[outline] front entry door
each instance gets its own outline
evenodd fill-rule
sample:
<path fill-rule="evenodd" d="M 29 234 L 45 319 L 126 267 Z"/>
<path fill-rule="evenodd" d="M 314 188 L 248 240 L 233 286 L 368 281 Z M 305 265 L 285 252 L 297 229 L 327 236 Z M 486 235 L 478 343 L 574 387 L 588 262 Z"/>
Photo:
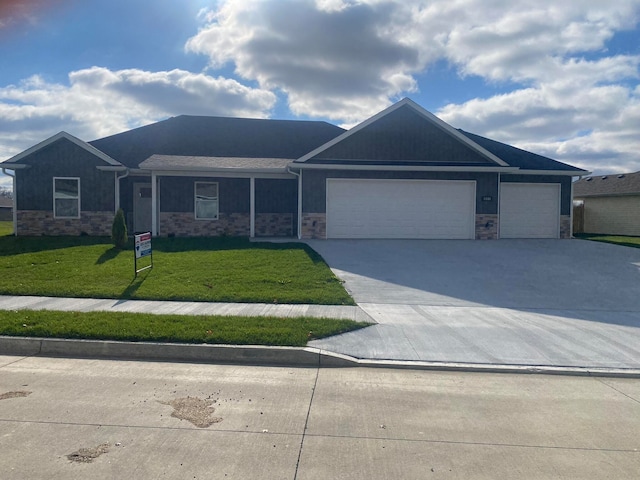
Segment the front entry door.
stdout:
<path fill-rule="evenodd" d="M 133 223 L 135 232 L 150 232 L 152 227 L 152 211 L 151 184 L 143 183 L 137 183 L 133 185 L 134 195 L 134 200 L 133 204 L 134 210 L 134 221 Z"/>

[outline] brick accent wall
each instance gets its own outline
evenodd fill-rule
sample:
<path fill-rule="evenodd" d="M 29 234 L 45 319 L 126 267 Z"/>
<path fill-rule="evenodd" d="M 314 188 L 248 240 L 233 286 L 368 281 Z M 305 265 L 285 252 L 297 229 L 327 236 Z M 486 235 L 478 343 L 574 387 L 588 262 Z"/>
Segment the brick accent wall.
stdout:
<path fill-rule="evenodd" d="M 570 215 L 561 215 L 560 220 L 560 238 L 563 239 L 567 239 L 571 238 L 571 219 Z"/>
<path fill-rule="evenodd" d="M 255 236 L 266 237 L 288 237 L 293 236 L 293 214 L 289 213 L 257 213 L 255 219 Z"/>
<path fill-rule="evenodd" d="M 475 220 L 475 238 L 478 240 L 494 240 L 498 238 L 498 214 L 477 214 Z"/>
<path fill-rule="evenodd" d="M 250 236 L 250 215 L 245 213 L 219 214 L 219 220 L 195 220 L 193 212 L 161 212 L 159 231 L 162 236 L 173 235 L 180 237 L 207 236 L 217 236 L 221 235 L 238 236 Z"/>
<path fill-rule="evenodd" d="M 326 239 L 326 213 L 302 213 L 301 230 L 301 238 L 306 239 Z"/>
<path fill-rule="evenodd" d="M 55 219 L 52 211 L 26 210 L 19 210 L 17 213 L 17 233 L 21 236 L 38 236 L 43 235 L 60 236 L 67 235 L 74 236 L 84 234 L 92 236 L 110 236 L 114 216 L 114 212 L 110 211 L 104 212 L 82 211 L 79 219 Z"/>

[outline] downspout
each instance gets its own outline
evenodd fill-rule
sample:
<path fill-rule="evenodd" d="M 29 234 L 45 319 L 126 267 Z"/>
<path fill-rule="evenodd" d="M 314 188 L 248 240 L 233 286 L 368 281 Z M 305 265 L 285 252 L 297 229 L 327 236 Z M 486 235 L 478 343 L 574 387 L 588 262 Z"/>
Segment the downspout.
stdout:
<path fill-rule="evenodd" d="M 301 234 L 302 212 L 302 171 L 297 172 L 293 171 L 288 166 L 287 172 L 294 175 L 298 177 L 298 202 L 297 209 L 297 237 L 299 240 L 302 238 Z"/>
<path fill-rule="evenodd" d="M 17 228 L 17 202 L 16 183 L 16 179 L 15 172 L 11 174 L 4 168 L 2 168 L 2 173 L 8 176 L 12 177 L 12 185 L 13 193 L 12 191 L 13 201 L 13 210 L 12 214 L 13 218 L 13 235 L 16 236 L 18 235 Z"/>
<path fill-rule="evenodd" d="M 255 176 L 251 176 L 250 179 L 250 238 L 255 238 L 255 214 L 256 216 L 255 209 Z"/>
<path fill-rule="evenodd" d="M 117 213 L 120 207 L 120 180 L 127 177 L 128 176 L 130 172 L 128 168 L 127 168 L 124 175 L 120 176 L 118 176 L 118 172 L 116 170 L 115 175 L 115 213 Z"/>

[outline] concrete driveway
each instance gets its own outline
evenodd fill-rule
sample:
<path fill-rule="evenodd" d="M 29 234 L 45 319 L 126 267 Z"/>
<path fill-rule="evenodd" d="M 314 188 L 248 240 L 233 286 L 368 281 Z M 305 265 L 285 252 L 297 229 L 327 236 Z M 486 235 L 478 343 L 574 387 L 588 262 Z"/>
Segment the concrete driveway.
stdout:
<path fill-rule="evenodd" d="M 327 339 L 311 342 L 312 346 L 363 358 L 494 364 L 625 368 L 640 368 L 640 249 L 636 249 L 580 240 L 419 241 L 387 240 L 333 240 L 307 242 L 322 255 L 356 301 L 379 324 L 371 328 Z"/>

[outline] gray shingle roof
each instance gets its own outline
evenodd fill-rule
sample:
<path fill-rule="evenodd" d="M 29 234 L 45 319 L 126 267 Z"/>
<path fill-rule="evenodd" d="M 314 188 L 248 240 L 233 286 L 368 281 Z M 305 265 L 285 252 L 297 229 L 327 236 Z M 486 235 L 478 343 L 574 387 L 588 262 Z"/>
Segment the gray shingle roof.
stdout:
<path fill-rule="evenodd" d="M 341 134 L 345 130 L 327 122 L 213 117 L 183 115 L 107 137 L 89 142 L 93 146 L 129 167 L 137 168 L 141 162 L 155 154 L 195 157 L 276 158 L 296 159 Z"/>
<path fill-rule="evenodd" d="M 292 159 L 270 158 L 217 157 L 189 156 L 160 155 L 153 155 L 141 163 L 139 168 L 154 170 L 179 170 L 183 171 L 192 170 L 245 170 L 256 171 L 260 170 L 269 171 L 276 173 L 284 173 Z"/>
<path fill-rule="evenodd" d="M 640 195 L 640 172 L 634 172 L 636 173 L 617 174 L 593 176 L 582 179 L 574 183 L 574 198 L 594 196 Z"/>
<path fill-rule="evenodd" d="M 493 140 L 461 130 L 458 130 L 464 135 L 471 140 L 495 155 L 512 167 L 518 167 L 524 170 L 535 170 L 576 172 L 576 176 L 585 171 L 579 168 L 530 152 Z"/>

